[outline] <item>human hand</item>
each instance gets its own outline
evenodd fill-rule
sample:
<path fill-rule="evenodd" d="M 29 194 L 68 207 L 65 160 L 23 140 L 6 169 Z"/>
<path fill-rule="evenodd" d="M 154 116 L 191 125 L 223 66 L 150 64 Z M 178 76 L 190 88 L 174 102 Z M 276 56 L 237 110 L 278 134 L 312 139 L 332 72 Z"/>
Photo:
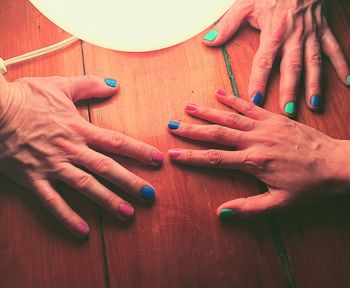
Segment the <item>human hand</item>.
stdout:
<path fill-rule="evenodd" d="M 155 190 L 149 183 L 124 168 L 112 159 L 98 152 L 103 151 L 127 156 L 150 165 L 161 165 L 163 161 L 163 155 L 156 148 L 117 132 L 96 127 L 82 118 L 73 103 L 83 99 L 109 97 L 117 92 L 118 86 L 116 81 L 109 78 L 105 80 L 94 76 L 72 77 L 22 78 L 10 83 L 0 76 L 0 171 L 34 192 L 51 213 L 67 228 L 77 236 L 85 236 L 90 232 L 87 223 L 71 209 L 52 185 L 52 181 L 62 181 L 80 192 L 97 203 L 122 220 L 128 220 L 133 216 L 134 210 L 132 206 L 96 180 L 90 172 L 102 177 L 134 197 L 147 202 L 152 202 L 155 198 Z"/>
<path fill-rule="evenodd" d="M 217 25 L 204 38 L 204 44 L 211 46 L 221 45 L 229 40 L 246 20 L 255 28 L 261 30 L 260 45 L 253 60 L 248 88 L 248 95 L 256 105 L 263 105 L 267 83 L 276 55 L 281 54 L 282 58 L 280 66 L 281 73 L 280 86 L 280 107 L 282 114 L 291 117 L 296 115 L 296 95 L 301 72 L 303 67 L 305 71 L 306 103 L 311 110 L 320 110 L 322 103 L 322 98 L 320 82 L 322 61 L 321 49 L 332 63 L 342 83 L 350 87 L 350 70 L 344 55 L 329 27 L 326 20 L 322 15 L 321 0 L 237 0 Z"/>
<path fill-rule="evenodd" d="M 217 143 L 236 148 L 236 151 L 214 150 L 206 150 L 170 149 L 168 153 L 170 158 L 174 161 L 191 165 L 229 169 L 237 169 L 254 175 L 266 184 L 269 189 L 266 193 L 246 198 L 240 198 L 225 203 L 218 208 L 217 213 L 222 218 L 231 218 L 235 215 L 247 216 L 273 210 L 287 206 L 304 198 L 324 196 L 342 192 L 350 187 L 350 141 L 342 141 L 331 138 L 317 130 L 282 116 L 271 113 L 251 103 L 233 96 L 227 96 L 224 91 L 218 90 L 215 95 L 220 102 L 234 109 L 232 112 L 223 111 L 193 104 L 187 104 L 185 111 L 194 117 L 208 121 L 217 125 L 196 125 L 173 121 L 169 122 L 168 126 L 172 134 L 191 139 Z"/>

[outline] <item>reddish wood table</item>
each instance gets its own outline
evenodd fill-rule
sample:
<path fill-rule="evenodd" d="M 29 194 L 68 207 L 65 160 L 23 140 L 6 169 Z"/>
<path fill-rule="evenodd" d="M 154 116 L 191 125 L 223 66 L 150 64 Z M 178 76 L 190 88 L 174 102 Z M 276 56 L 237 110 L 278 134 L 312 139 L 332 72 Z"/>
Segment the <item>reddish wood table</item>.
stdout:
<path fill-rule="evenodd" d="M 77 240 L 56 222 L 30 191 L 17 185 L 4 176 L 0 176 L 0 287 L 247 287 L 350 287 L 350 244 L 350 197 L 343 196 L 278 214 L 236 221 L 230 225 L 222 225 L 214 214 L 218 205 L 230 199 L 259 193 L 259 183 L 254 177 L 241 173 L 189 168 L 172 164 L 167 159 L 162 169 L 154 170 L 127 159 L 118 159 L 126 167 L 148 180 L 157 188 L 158 196 L 155 206 L 146 207 L 134 201 L 136 212 L 135 221 L 128 225 L 123 224 L 74 191 L 62 185 L 59 190 L 75 210 L 86 219 L 90 226 L 90 238 L 86 241 Z M 111 51 L 80 42 L 62 51 L 11 67 L 6 77 L 10 81 L 23 76 L 67 76 L 89 74 L 116 78 L 121 84 L 121 89 L 117 96 L 100 103 L 90 103 L 80 108 L 82 115 L 96 125 L 120 131 L 156 146 L 163 151 L 175 146 L 204 148 L 200 144 L 181 140 L 170 135 L 166 128 L 168 120 L 196 121 L 183 114 L 184 103 L 191 102 L 224 108 L 213 99 L 213 91 L 218 88 L 235 91 L 245 99 L 251 63 L 259 42 L 259 33 L 245 25 L 226 47 L 210 48 L 201 45 L 201 35 L 175 47 L 155 52 L 134 54 Z M 25 0 L 0 0 L 0 56 L 4 59 L 55 43 L 68 37 L 66 33 L 50 22 Z M 325 60 L 323 75 L 323 88 L 327 109 L 321 114 L 310 113 L 301 100 L 299 120 L 334 137 L 350 140 L 350 92 L 338 80 L 329 63 Z M 350 4 L 349 0 L 334 0 L 328 8 L 330 24 L 349 58 Z M 276 68 L 268 92 L 266 109 L 278 112 L 278 73 Z M 304 97 L 301 88 L 300 99 Z"/>

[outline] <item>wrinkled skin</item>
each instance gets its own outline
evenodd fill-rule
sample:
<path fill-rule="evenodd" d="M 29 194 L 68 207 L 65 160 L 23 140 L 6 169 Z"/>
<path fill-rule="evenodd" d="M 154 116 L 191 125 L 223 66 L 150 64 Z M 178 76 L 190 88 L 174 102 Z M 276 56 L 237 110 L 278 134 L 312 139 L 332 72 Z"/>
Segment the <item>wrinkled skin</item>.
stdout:
<path fill-rule="evenodd" d="M 255 28 L 261 30 L 260 45 L 253 60 L 248 90 L 248 95 L 256 105 L 263 105 L 268 80 L 275 58 L 279 53 L 282 57 L 280 68 L 281 72 L 280 85 L 280 105 L 281 113 L 292 118 L 296 113 L 296 97 L 301 71 L 305 70 L 306 104 L 312 110 L 318 110 L 322 107 L 321 75 L 322 63 L 321 50 L 330 59 L 341 81 L 345 85 L 350 86 L 350 70 L 341 48 L 331 31 L 326 20 L 322 15 L 322 6 L 320 0 L 237 0 L 226 14 L 214 28 L 217 33 L 216 39 L 209 41 L 204 40 L 204 44 L 211 46 L 221 45 L 230 39 L 246 20 Z"/>
<path fill-rule="evenodd" d="M 326 196 L 343 192 L 350 187 L 350 141 L 344 141 L 333 139 L 317 130 L 292 120 L 284 116 L 274 114 L 232 95 L 227 95 L 223 90 L 218 90 L 215 95 L 219 101 L 232 108 L 232 112 L 219 110 L 193 104 L 187 104 L 185 111 L 194 117 L 203 119 L 216 125 L 197 125 L 186 123 L 178 123 L 179 127 L 170 126 L 171 133 L 186 138 L 221 144 L 237 149 L 235 151 L 215 150 L 193 150 L 174 148 L 169 150 L 169 157 L 174 161 L 192 165 L 228 169 L 237 169 L 254 175 L 266 184 L 269 189 L 266 193 L 246 198 L 241 198 L 230 201 L 220 206 L 217 211 L 218 216 L 223 209 L 230 209 L 239 215 L 244 216 L 257 214 L 288 206 L 306 198 Z"/>
<path fill-rule="evenodd" d="M 10 83 L 0 75 L 0 171 L 34 192 L 53 215 L 67 228 L 77 236 L 85 236 L 90 232 L 87 223 L 73 211 L 52 186 L 52 182 L 61 181 L 66 183 L 94 201 L 122 220 L 128 220 L 133 216 L 134 211 L 132 206 L 96 180 L 90 173 L 96 174 L 104 178 L 138 199 L 152 201 L 148 192 L 147 199 L 142 198 L 139 190 L 146 186 L 151 187 L 149 183 L 130 172 L 121 166 L 112 159 L 96 151 L 102 151 L 119 154 L 134 158 L 149 165 L 162 165 L 162 154 L 155 148 L 142 142 L 130 138 L 118 132 L 99 128 L 91 124 L 81 117 L 73 103 L 83 99 L 109 97 L 116 93 L 118 88 L 108 86 L 103 79 L 94 76 L 74 77 L 22 78 Z"/>

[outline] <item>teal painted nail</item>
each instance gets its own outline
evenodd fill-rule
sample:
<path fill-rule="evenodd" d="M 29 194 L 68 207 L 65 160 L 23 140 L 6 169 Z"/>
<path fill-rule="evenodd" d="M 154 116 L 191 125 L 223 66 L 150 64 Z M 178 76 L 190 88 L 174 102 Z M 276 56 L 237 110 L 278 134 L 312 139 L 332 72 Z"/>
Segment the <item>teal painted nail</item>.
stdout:
<path fill-rule="evenodd" d="M 294 115 L 295 113 L 295 103 L 293 102 L 289 102 L 285 107 L 285 112 L 291 115 Z"/>
<path fill-rule="evenodd" d="M 110 87 L 111 87 L 115 88 L 117 85 L 117 81 L 115 79 L 109 78 L 105 78 L 104 80 L 106 84 Z"/>
<path fill-rule="evenodd" d="M 347 78 L 347 82 L 350 86 L 350 75 L 348 75 Z"/>
<path fill-rule="evenodd" d="M 204 40 L 209 41 L 210 41 L 210 42 L 215 40 L 216 39 L 218 34 L 217 33 L 214 29 L 212 30 L 210 30 L 203 38 Z"/>
<path fill-rule="evenodd" d="M 230 209 L 222 209 L 219 216 L 221 220 L 230 220 L 234 218 L 236 214 L 234 210 Z"/>

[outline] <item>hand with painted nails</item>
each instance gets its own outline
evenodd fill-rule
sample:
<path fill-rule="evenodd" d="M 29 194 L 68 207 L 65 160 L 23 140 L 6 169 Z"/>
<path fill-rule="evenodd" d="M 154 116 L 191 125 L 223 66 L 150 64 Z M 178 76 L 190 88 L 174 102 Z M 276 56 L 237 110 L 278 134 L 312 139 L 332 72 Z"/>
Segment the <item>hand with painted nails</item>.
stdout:
<path fill-rule="evenodd" d="M 265 183 L 268 189 L 266 193 L 246 198 L 241 198 L 230 201 L 220 206 L 217 211 L 218 216 L 224 219 L 236 216 L 247 216 L 275 210 L 293 204 L 300 200 L 308 198 L 326 196 L 343 192 L 350 188 L 350 141 L 343 141 L 331 138 L 317 130 L 282 116 L 271 113 L 251 103 L 232 96 L 227 96 L 224 91 L 219 90 L 215 93 L 218 100 L 234 110 L 224 111 L 188 103 L 184 110 L 192 116 L 216 124 L 206 125 L 196 125 L 173 121 L 169 122 L 168 126 L 171 133 L 185 138 L 221 144 L 232 148 L 232 150 L 206 150 L 170 149 L 168 153 L 170 158 L 174 161 L 191 165 L 228 169 L 237 169 L 253 175 Z"/>
<path fill-rule="evenodd" d="M 135 198 L 148 202 L 153 202 L 155 198 L 155 190 L 149 183 L 124 168 L 112 159 L 97 151 L 103 151 L 127 156 L 150 165 L 161 165 L 163 161 L 162 153 L 154 147 L 114 131 L 96 127 L 83 119 L 73 103 L 83 99 L 108 97 L 113 95 L 117 92 L 118 86 L 116 81 L 110 78 L 102 79 L 94 76 L 72 77 L 22 78 L 14 82 L 8 82 L 0 75 L 0 171 L 34 192 L 51 213 L 67 228 L 74 234 L 81 237 L 88 235 L 89 231 L 87 223 L 73 211 L 54 188 L 52 184 L 57 181 L 64 182 L 99 204 L 111 213 L 122 220 L 128 220 L 133 217 L 134 211 L 132 206 L 99 182 L 91 173 L 95 174 L 107 180 Z"/>
<path fill-rule="evenodd" d="M 203 42 L 209 46 L 215 46 L 223 44 L 231 38 L 246 20 L 255 28 L 261 30 L 260 45 L 253 60 L 249 82 L 248 95 L 255 104 L 259 106 L 263 105 L 268 79 L 277 54 L 281 54 L 282 58 L 280 66 L 281 73 L 280 84 L 280 107 L 282 114 L 291 117 L 296 116 L 296 95 L 302 67 L 305 71 L 306 103 L 310 109 L 315 111 L 320 109 L 322 105 L 322 97 L 320 84 L 322 60 L 321 49 L 332 63 L 342 83 L 350 87 L 350 70 L 345 57 L 339 45 L 322 14 L 322 5 L 320 0 L 310 0 L 306 1 L 298 0 L 237 0 L 217 25 L 204 38 Z"/>

